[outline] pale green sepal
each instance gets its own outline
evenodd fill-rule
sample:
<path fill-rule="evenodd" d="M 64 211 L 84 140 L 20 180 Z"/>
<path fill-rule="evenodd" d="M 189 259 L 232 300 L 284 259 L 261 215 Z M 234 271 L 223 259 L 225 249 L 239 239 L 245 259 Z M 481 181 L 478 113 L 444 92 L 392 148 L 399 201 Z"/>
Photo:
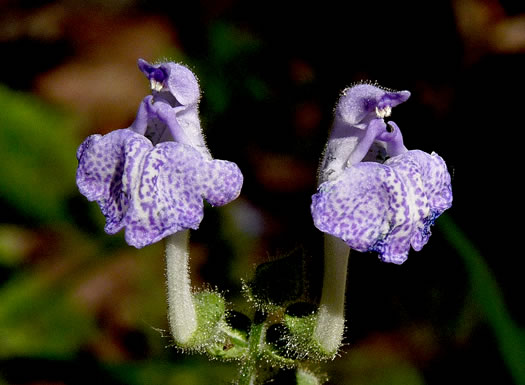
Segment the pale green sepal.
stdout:
<path fill-rule="evenodd" d="M 210 291 L 202 291 L 193 294 L 193 298 L 197 319 L 197 328 L 189 340 L 185 344 L 177 343 L 178 348 L 193 350 L 201 350 L 205 349 L 211 344 L 217 343 L 223 337 L 219 331 L 220 325 L 224 322 L 225 312 L 225 299 L 218 293 Z"/>
<path fill-rule="evenodd" d="M 273 367 L 278 367 L 282 369 L 285 368 L 292 368 L 296 366 L 297 362 L 287 354 L 280 349 L 270 344 L 265 344 L 264 348 L 262 352 L 262 359 L 268 363 Z"/>
<path fill-rule="evenodd" d="M 239 359 L 245 356 L 248 348 L 248 338 L 246 332 L 230 327 L 226 321 L 227 312 L 226 307 L 225 300 L 219 293 L 211 291 L 203 291 L 192 294 L 197 318 L 197 329 L 186 344 L 177 343 L 177 347 L 189 350 L 205 352 L 213 357 L 225 360 Z"/>
<path fill-rule="evenodd" d="M 334 358 L 338 351 L 326 351 L 313 337 L 318 315 L 316 311 L 312 310 L 305 312 L 290 311 L 291 308 L 295 308 L 299 306 L 304 306 L 312 308 L 310 304 L 296 304 L 289 308 L 284 316 L 284 323 L 289 331 L 287 346 L 287 350 L 295 351 L 300 359 L 326 360 Z"/>
<path fill-rule="evenodd" d="M 296 385 L 322 385 L 327 381 L 326 376 L 322 375 L 320 376 L 313 373 L 309 370 L 304 368 L 298 367 L 296 371 Z"/>
<path fill-rule="evenodd" d="M 212 356 L 220 359 L 227 360 L 241 359 L 241 358 L 245 357 L 248 351 L 248 342 L 246 334 L 241 331 L 232 328 L 225 323 L 222 323 L 220 329 L 220 333 L 222 333 L 222 338 L 218 341 L 213 342 L 208 346 L 206 348 L 207 353 Z"/>

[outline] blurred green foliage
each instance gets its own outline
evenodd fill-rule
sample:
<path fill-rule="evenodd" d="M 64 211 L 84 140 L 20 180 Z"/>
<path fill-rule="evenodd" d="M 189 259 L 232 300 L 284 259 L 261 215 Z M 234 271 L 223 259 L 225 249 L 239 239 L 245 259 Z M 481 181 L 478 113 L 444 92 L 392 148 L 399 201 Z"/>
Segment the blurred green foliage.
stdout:
<path fill-rule="evenodd" d="M 204 92 L 205 97 L 204 101 L 208 103 L 211 115 L 224 114 L 232 104 L 233 98 L 244 94 L 255 100 L 261 100 L 269 95 L 268 87 L 258 75 L 247 71 L 246 63 L 261 49 L 262 43 L 248 31 L 244 31 L 232 24 L 220 22 L 210 23 L 208 36 L 209 54 L 208 60 L 197 63 L 205 79 L 206 85 Z M 235 77 L 230 76 L 235 73 Z"/>
<path fill-rule="evenodd" d="M 36 274 L 21 274 L 4 285 L 0 291 L 0 358 L 15 356 L 55 356 L 62 357 L 74 354 L 82 344 L 95 335 L 97 331 L 92 315 L 79 308 L 63 288 L 50 285 L 44 276 Z"/>
<path fill-rule="evenodd" d="M 478 250 L 453 220 L 450 216 L 445 214 L 438 221 L 439 227 L 447 240 L 456 250 L 463 260 L 468 274 L 473 295 L 482 311 L 496 338 L 501 353 L 516 383 L 520 385 L 525 384 L 525 330 L 518 327 L 508 312 L 502 293 L 492 273 Z"/>
<path fill-rule="evenodd" d="M 13 91 L 0 84 L 0 103 L 2 110 L 0 121 L 0 164 L 4 165 L 0 169 L 0 195 L 21 213 L 40 222 L 50 222 L 58 220 L 65 220 L 68 216 L 66 202 L 75 190 L 74 179 L 76 164 L 74 154 L 78 145 L 75 141 L 75 120 L 65 113 L 28 94 Z"/>
<path fill-rule="evenodd" d="M 175 363 L 164 361 L 160 362 L 150 361 L 142 363 L 116 364 L 107 366 L 107 371 L 127 385 L 149 385 L 153 384 L 176 385 L 182 384 L 187 385 L 224 384 L 231 383 L 235 376 L 232 366 L 215 360 L 211 366 L 207 358 L 199 357 L 189 357 L 186 359 Z"/>

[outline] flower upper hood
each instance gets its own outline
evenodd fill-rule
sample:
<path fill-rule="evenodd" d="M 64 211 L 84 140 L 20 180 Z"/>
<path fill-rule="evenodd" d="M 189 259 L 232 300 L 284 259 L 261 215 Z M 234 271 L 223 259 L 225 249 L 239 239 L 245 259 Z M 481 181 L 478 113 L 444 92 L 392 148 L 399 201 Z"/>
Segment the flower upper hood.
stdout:
<path fill-rule="evenodd" d="M 370 84 L 360 84 L 347 88 L 343 91 L 336 108 L 336 119 L 340 119 L 352 126 L 364 129 L 371 120 L 379 116 L 383 118 L 390 116 L 392 108 L 407 100 L 410 96 L 410 91 L 388 91 Z"/>
<path fill-rule="evenodd" d="M 189 105 L 198 103 L 200 96 L 200 91 L 198 81 L 194 74 L 186 67 L 180 64 L 171 62 L 162 63 L 155 65 L 149 63 L 142 59 L 138 59 L 138 66 L 141 71 L 149 79 L 152 91 L 157 92 L 168 92 L 182 105 Z"/>

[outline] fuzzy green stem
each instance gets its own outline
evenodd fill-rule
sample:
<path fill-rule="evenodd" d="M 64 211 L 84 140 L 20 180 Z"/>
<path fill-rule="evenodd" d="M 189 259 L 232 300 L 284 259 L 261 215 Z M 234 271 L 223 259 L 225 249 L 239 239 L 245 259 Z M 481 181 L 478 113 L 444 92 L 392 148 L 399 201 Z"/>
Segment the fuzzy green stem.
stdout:
<path fill-rule="evenodd" d="M 171 332 L 175 341 L 179 344 L 184 345 L 191 339 L 197 328 L 197 318 L 193 298 L 189 273 L 189 230 L 184 230 L 171 235 L 166 238 L 166 269 L 168 300 L 168 316 Z"/>
<path fill-rule="evenodd" d="M 324 247 L 325 251 L 324 260 L 323 288 L 319 310 L 313 336 L 326 353 L 335 354 L 342 342 L 344 330 L 344 314 L 345 294 L 347 270 L 350 249 L 341 239 L 325 234 L 324 241 Z"/>
<path fill-rule="evenodd" d="M 254 318 L 254 322 L 252 323 L 248 345 L 248 349 L 247 360 L 242 365 L 238 385 L 255 385 L 257 378 L 257 364 L 264 347 L 265 330 L 266 322 L 265 324 L 266 316 L 262 311 L 256 311 Z"/>

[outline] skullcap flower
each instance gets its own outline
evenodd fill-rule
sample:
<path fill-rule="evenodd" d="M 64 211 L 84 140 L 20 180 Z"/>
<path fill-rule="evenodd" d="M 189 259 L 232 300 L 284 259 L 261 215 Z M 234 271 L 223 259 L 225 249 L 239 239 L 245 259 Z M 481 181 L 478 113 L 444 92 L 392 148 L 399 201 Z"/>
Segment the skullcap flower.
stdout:
<path fill-rule="evenodd" d="M 212 159 L 203 139 L 198 116 L 199 88 L 196 78 L 189 69 L 174 63 L 164 63 L 154 66 L 143 60 L 139 60 L 139 67 L 151 81 L 152 93 L 142 101 L 135 121 L 130 128 L 117 130 L 105 135 L 91 135 L 82 143 L 77 151 L 78 166 L 77 173 L 77 184 L 80 192 L 91 201 L 96 201 L 106 219 L 105 231 L 111 235 L 124 228 L 127 243 L 138 248 L 148 245 L 181 230 L 198 228 L 203 216 L 203 197 L 213 206 L 223 205 L 238 197 L 244 177 L 235 163 Z"/>
<path fill-rule="evenodd" d="M 336 115 L 320 175 L 321 183 L 316 194 L 312 198 L 311 210 L 315 226 L 322 231 L 342 239 L 347 245 L 356 250 L 377 252 L 383 261 L 401 264 L 406 260 L 410 245 L 417 252 L 426 244 L 431 234 L 430 227 L 441 213 L 452 205 L 450 177 L 444 160 L 435 153 L 429 154 L 419 150 L 410 151 L 405 148 L 399 128 L 393 121 L 385 123 L 384 118 L 390 116 L 393 107 L 409 98 L 408 91 L 392 92 L 367 84 L 352 87 L 343 93 L 336 108 Z"/>

